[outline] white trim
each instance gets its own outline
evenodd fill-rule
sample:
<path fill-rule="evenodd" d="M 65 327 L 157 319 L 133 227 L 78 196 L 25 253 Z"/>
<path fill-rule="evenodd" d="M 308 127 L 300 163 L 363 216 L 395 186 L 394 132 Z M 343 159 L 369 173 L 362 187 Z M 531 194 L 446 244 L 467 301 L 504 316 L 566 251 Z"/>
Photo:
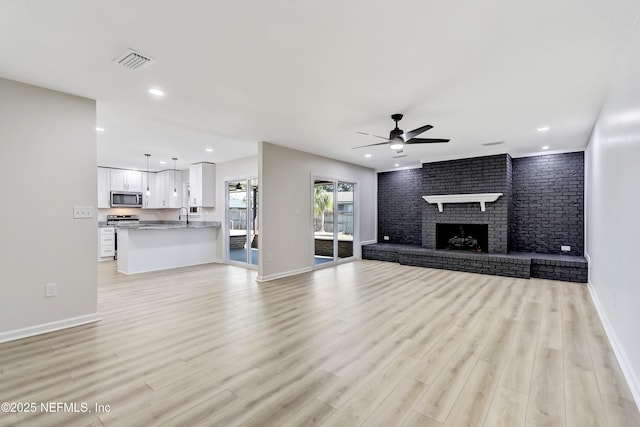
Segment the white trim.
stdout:
<path fill-rule="evenodd" d="M 362 241 L 360 242 L 360 246 L 371 244 L 373 244 L 377 243 L 377 240 L 370 240 L 366 241 Z"/>
<path fill-rule="evenodd" d="M 75 317 L 47 323 L 41 324 L 6 332 L 0 333 L 0 343 L 7 342 L 29 337 L 65 329 L 99 321 L 101 319 L 98 313 L 91 314 Z"/>
<path fill-rule="evenodd" d="M 618 340 L 614 330 L 610 323 L 600 302 L 594 287 L 590 280 L 587 284 L 591 297 L 608 339 L 635 401 L 637 407 L 640 411 L 640 381 L 635 375 L 632 366 L 627 357 L 623 347 Z"/>
<path fill-rule="evenodd" d="M 292 270 L 265 276 L 258 275 L 256 279 L 257 282 L 265 282 L 277 279 L 296 275 L 311 272 L 313 268 L 309 267 L 306 267 L 295 270 Z"/>
<path fill-rule="evenodd" d="M 437 204 L 439 212 L 443 212 L 443 203 L 472 203 L 479 202 L 482 213 L 486 211 L 486 202 L 494 202 L 504 194 L 502 193 L 476 193 L 474 194 L 457 194 L 437 195 L 421 196 L 428 203 L 433 204 Z"/>

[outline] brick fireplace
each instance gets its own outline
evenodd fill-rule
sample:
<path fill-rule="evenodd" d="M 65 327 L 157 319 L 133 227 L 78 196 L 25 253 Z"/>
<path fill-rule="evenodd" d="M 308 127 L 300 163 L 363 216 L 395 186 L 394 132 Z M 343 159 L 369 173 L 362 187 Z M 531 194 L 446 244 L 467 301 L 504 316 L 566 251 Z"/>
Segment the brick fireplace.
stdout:
<path fill-rule="evenodd" d="M 508 252 L 509 235 L 508 237 L 511 204 L 512 158 L 507 154 L 430 163 L 424 163 L 422 170 L 422 189 L 425 196 L 438 195 L 481 193 L 503 193 L 495 202 L 487 203 L 484 213 L 478 203 L 444 204 L 442 213 L 435 204 L 422 203 L 422 246 L 429 249 L 438 249 L 437 234 L 437 224 L 455 224 L 482 225 L 487 227 L 487 247 L 482 249 L 483 252 L 503 254 Z"/>
<path fill-rule="evenodd" d="M 422 168 L 378 173 L 378 243 L 362 246 L 363 258 L 396 262 L 407 265 L 525 278 L 533 277 L 547 279 L 586 282 L 588 277 L 588 263 L 584 257 L 584 152 L 574 152 L 518 158 L 513 158 L 506 154 L 422 164 Z M 464 236 L 473 238 L 466 241 L 459 236 L 452 246 L 448 240 L 456 236 L 456 231 Z"/>

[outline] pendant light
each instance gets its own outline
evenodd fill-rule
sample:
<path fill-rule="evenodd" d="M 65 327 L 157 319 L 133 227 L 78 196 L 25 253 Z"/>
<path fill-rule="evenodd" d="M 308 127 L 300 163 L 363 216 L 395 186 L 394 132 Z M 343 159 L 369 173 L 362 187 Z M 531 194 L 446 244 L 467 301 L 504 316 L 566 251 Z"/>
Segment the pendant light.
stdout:
<path fill-rule="evenodd" d="M 146 158 L 147 165 L 146 172 L 146 179 L 147 183 L 146 192 L 147 197 L 150 196 L 149 179 L 149 157 L 152 155 L 150 154 L 145 154 Z"/>
<path fill-rule="evenodd" d="M 176 162 L 178 159 L 174 157 L 175 158 L 172 158 L 174 162 L 174 178 L 173 176 L 174 184 L 173 197 L 177 197 L 176 179 Z"/>

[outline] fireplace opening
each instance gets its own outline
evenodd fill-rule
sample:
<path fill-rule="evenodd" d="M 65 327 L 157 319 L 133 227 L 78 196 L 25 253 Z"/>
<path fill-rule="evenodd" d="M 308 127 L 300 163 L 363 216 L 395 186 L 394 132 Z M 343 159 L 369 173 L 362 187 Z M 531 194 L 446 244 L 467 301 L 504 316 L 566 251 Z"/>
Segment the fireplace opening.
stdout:
<path fill-rule="evenodd" d="M 452 224 L 440 223 L 436 225 L 436 249 L 459 250 L 477 252 L 488 252 L 488 224 Z"/>

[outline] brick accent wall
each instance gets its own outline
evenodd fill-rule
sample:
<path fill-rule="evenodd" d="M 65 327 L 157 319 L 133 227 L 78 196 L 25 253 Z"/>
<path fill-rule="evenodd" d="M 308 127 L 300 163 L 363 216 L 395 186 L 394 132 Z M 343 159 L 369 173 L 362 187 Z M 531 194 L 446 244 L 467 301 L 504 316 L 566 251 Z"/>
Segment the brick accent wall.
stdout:
<path fill-rule="evenodd" d="M 582 256 L 584 252 L 584 152 L 577 152 L 512 159 L 508 154 L 422 164 L 424 168 L 378 173 L 378 241 L 383 242 L 422 246 L 429 249 L 436 249 L 435 231 L 435 223 L 489 224 L 489 253 L 505 253 L 513 251 Z M 443 213 L 438 212 L 437 206 L 428 204 L 422 199 L 422 195 L 478 193 L 501 192 L 505 194 L 496 202 L 487 204 L 487 212 L 481 212 L 478 203 L 462 204 L 445 204 Z M 571 252 L 561 252 L 560 245 L 571 245 Z M 382 240 L 385 235 L 391 236 L 389 241 Z"/>
<path fill-rule="evenodd" d="M 535 252 L 549 254 L 563 254 L 583 256 L 584 252 L 584 152 L 575 152 L 513 159 L 513 172 L 512 219 L 510 223 L 510 249 L 516 251 Z M 571 246 L 571 252 L 561 252 L 561 245 Z"/>
<path fill-rule="evenodd" d="M 505 193 L 495 202 L 486 204 L 486 212 L 481 212 L 479 203 L 445 204 L 443 212 L 439 212 L 437 206 L 426 203 L 421 198 L 422 206 L 422 246 L 429 249 L 436 249 L 436 223 L 487 224 L 489 229 L 489 238 L 488 253 L 508 253 L 508 221 L 511 208 L 511 189 L 507 187 L 511 179 L 510 175 L 512 158 L 507 154 L 498 155 L 423 164 L 422 195 L 462 194 L 477 193 Z"/>
<path fill-rule="evenodd" d="M 383 236 L 389 236 L 389 243 L 398 243 L 414 245 L 422 245 L 422 222 L 421 213 L 423 201 L 422 196 L 422 169 L 408 169 L 389 172 L 378 173 L 378 241 L 383 242 Z"/>

